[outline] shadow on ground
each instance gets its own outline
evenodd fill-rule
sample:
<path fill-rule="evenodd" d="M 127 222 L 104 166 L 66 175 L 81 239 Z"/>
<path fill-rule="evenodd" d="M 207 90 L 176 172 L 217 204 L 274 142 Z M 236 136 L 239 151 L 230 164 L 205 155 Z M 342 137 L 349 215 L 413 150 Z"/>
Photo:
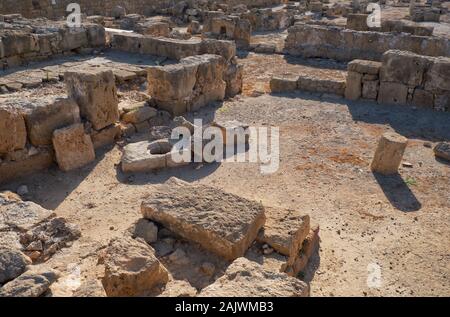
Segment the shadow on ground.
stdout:
<path fill-rule="evenodd" d="M 421 204 L 410 189 L 408 185 L 402 178 L 398 173 L 396 174 L 386 176 L 377 173 L 373 173 L 376 180 L 380 186 L 389 202 L 397 209 L 404 212 L 412 212 L 420 210 Z"/>

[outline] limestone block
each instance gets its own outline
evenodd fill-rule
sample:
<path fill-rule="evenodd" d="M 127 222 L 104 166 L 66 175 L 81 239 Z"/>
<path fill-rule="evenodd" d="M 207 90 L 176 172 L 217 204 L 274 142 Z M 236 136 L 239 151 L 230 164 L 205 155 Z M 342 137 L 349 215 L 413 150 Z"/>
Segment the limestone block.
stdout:
<path fill-rule="evenodd" d="M 399 83 L 385 82 L 381 82 L 378 97 L 378 103 L 387 104 L 403 105 L 406 104 L 408 92 L 408 88 L 406 85 Z"/>
<path fill-rule="evenodd" d="M 349 71 L 347 75 L 347 78 L 345 92 L 345 98 L 351 100 L 356 100 L 360 98 L 362 93 L 362 74 L 358 72 L 350 71 Z"/>
<path fill-rule="evenodd" d="M 69 97 L 73 98 L 79 106 L 81 115 L 90 121 L 95 129 L 99 130 L 109 125 L 114 123 L 119 119 L 117 89 L 115 83 L 115 79 L 112 71 L 99 68 L 87 68 L 83 70 L 71 70 L 64 73 L 64 78 Z"/>
<path fill-rule="evenodd" d="M 264 207 L 259 203 L 228 193 L 216 188 L 202 185 L 193 185 L 175 180 L 172 180 L 150 192 L 148 197 L 144 200 L 141 206 L 143 217 L 160 223 L 173 232 L 187 239 L 198 243 L 204 248 L 229 260 L 233 260 L 243 255 L 256 238 L 258 232 L 265 222 Z"/>
<path fill-rule="evenodd" d="M 154 251 L 151 247 L 143 242 L 138 241 L 128 237 L 122 237 L 111 240 L 106 250 L 106 255 L 104 260 L 105 268 L 105 274 L 102 280 L 103 286 L 108 296 L 142 296 L 151 291 L 153 287 L 167 283 L 168 279 L 168 272 L 155 256 Z"/>
<path fill-rule="evenodd" d="M 79 168 L 95 160 L 94 146 L 89 135 L 85 134 L 84 128 L 82 124 L 78 123 L 61 129 L 55 130 L 53 134 L 53 144 L 55 151 L 56 159 L 61 170 L 68 171 Z"/>
<path fill-rule="evenodd" d="M 0 105 L 0 153 L 7 153 L 16 150 L 22 149 L 25 147 L 27 136 L 26 128 L 24 119 L 20 111 L 12 106 L 4 105 Z"/>
<path fill-rule="evenodd" d="M 387 132 L 382 135 L 380 139 L 370 167 L 372 171 L 386 175 L 393 174 L 397 173 L 403 157 L 407 144 L 408 139 L 394 132 Z"/>
<path fill-rule="evenodd" d="M 272 297 L 304 297 L 309 296 L 309 288 L 306 283 L 296 278 L 288 276 L 284 273 L 276 272 L 266 269 L 261 265 L 255 262 L 247 260 L 246 258 L 238 258 L 228 267 L 224 275 L 213 283 L 202 290 L 199 295 L 201 297 L 255 297 L 263 296 Z"/>
<path fill-rule="evenodd" d="M 79 122 L 80 122 L 80 114 L 79 108 L 74 99 L 57 97 L 43 100 L 37 100 L 32 103 L 32 108 L 27 110 L 25 113 L 26 124 L 30 141 L 34 146 L 48 145 L 52 144 L 52 136 L 54 130 Z"/>

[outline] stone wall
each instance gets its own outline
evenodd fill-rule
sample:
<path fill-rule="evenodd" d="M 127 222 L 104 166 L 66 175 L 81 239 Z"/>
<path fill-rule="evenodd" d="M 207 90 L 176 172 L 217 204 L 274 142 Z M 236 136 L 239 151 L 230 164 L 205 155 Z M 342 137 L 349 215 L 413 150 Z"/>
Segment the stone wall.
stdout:
<path fill-rule="evenodd" d="M 21 65 L 33 61 L 46 59 L 54 55 L 66 54 L 73 51 L 78 52 L 83 49 L 100 47 L 102 49 L 105 45 L 105 31 L 102 26 L 94 24 L 84 24 L 79 28 L 69 28 L 63 23 L 56 22 L 50 23 L 50 21 L 44 19 L 34 20 L 29 20 L 18 17 L 10 21 L 0 22 L 0 64 L 3 69 Z"/>
<path fill-rule="evenodd" d="M 128 13 L 136 13 L 148 15 L 159 12 L 163 9 L 171 7 L 184 0 L 79 0 L 75 1 L 71 0 L 56 0 L 54 6 L 51 0 L 0 0 L 0 14 L 5 14 L 20 13 L 25 17 L 32 18 L 36 17 L 59 18 L 67 14 L 66 9 L 68 4 L 75 2 L 80 4 L 82 13 L 88 15 L 99 15 L 110 16 L 113 8 L 118 5 L 124 7 Z M 224 3 L 232 6 L 240 4 L 244 4 L 250 7 L 263 7 L 284 2 L 283 0 L 223 0 L 221 1 L 214 1 L 218 3 Z M 193 5 L 198 0 L 187 0 L 186 2 Z"/>
<path fill-rule="evenodd" d="M 440 111 L 450 111 L 450 58 L 442 57 L 432 57 L 414 54 L 410 52 L 394 50 L 390 50 L 383 54 L 382 62 L 377 62 L 361 60 L 355 60 L 349 63 L 345 97 L 354 100 L 362 98 L 375 100 L 379 103 L 384 104 L 389 104 L 408 105 L 416 107 L 432 109 Z"/>
<path fill-rule="evenodd" d="M 312 57 L 333 59 L 343 61 L 349 61 L 355 59 L 380 60 L 384 52 L 394 49 L 409 51 L 419 54 L 431 56 L 450 56 L 450 40 L 438 37 L 415 36 L 410 34 L 355 31 L 336 27 L 331 27 L 315 25 L 297 24 L 288 29 L 288 35 L 285 42 L 285 49 L 288 54 L 310 58 Z"/>
<path fill-rule="evenodd" d="M 179 60 L 186 57 L 191 56 L 205 54 L 216 54 L 220 55 L 229 61 L 236 55 L 236 47 L 235 43 L 231 41 L 227 41 L 211 39 L 204 39 L 194 38 L 187 40 L 183 40 L 160 37 L 154 37 L 135 34 L 110 32 L 109 34 L 111 38 L 111 44 L 112 48 L 121 51 L 167 57 L 173 59 Z"/>

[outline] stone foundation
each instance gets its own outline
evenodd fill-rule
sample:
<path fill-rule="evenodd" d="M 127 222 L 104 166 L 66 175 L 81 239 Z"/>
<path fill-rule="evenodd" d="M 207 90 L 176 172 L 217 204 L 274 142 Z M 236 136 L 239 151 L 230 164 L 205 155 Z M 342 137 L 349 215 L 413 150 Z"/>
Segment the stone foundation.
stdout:
<path fill-rule="evenodd" d="M 375 100 L 379 103 L 388 104 L 408 105 L 416 107 L 426 108 L 441 111 L 450 111 L 450 58 L 442 57 L 432 57 L 420 55 L 409 52 L 394 50 L 390 50 L 383 54 L 382 63 L 378 63 L 360 60 L 355 60 L 348 64 L 348 71 L 346 97 L 354 100 L 362 98 Z"/>
<path fill-rule="evenodd" d="M 52 22 L 44 19 L 34 20 L 26 20 L 19 16 L 3 18 L 5 22 L 0 22 L 0 66 L 4 69 L 11 67 L 18 66 L 34 61 L 44 60 L 56 55 L 63 55 L 73 53 L 79 53 L 94 48 L 104 48 L 105 44 L 105 32 L 102 26 L 95 24 L 84 24 L 79 28 L 69 28 L 62 22 Z M 29 28 L 24 28 L 23 23 L 32 26 Z"/>
<path fill-rule="evenodd" d="M 333 59 L 341 61 L 349 61 L 355 59 L 380 60 L 384 52 L 393 49 L 403 50 L 430 56 L 450 56 L 450 40 L 438 37 L 430 37 L 418 36 L 402 33 L 391 33 L 355 31 L 336 27 L 328 27 L 315 25 L 297 24 L 288 29 L 288 36 L 285 42 L 285 49 L 288 54 L 310 58 L 316 57 Z"/>

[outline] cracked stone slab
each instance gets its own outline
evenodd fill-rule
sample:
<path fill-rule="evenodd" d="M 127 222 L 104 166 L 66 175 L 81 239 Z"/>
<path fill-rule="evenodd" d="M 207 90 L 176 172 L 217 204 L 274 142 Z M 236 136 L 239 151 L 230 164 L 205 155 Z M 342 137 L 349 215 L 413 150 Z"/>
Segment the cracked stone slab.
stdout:
<path fill-rule="evenodd" d="M 213 187 L 202 185 L 192 185 L 172 178 L 165 184 L 160 186 L 150 194 L 142 203 L 141 210 L 144 218 L 160 223 L 173 232 L 187 239 L 198 243 L 204 248 L 229 260 L 233 260 L 243 255 L 256 238 L 258 232 L 265 222 L 264 208 L 261 203 L 249 200 Z"/>

